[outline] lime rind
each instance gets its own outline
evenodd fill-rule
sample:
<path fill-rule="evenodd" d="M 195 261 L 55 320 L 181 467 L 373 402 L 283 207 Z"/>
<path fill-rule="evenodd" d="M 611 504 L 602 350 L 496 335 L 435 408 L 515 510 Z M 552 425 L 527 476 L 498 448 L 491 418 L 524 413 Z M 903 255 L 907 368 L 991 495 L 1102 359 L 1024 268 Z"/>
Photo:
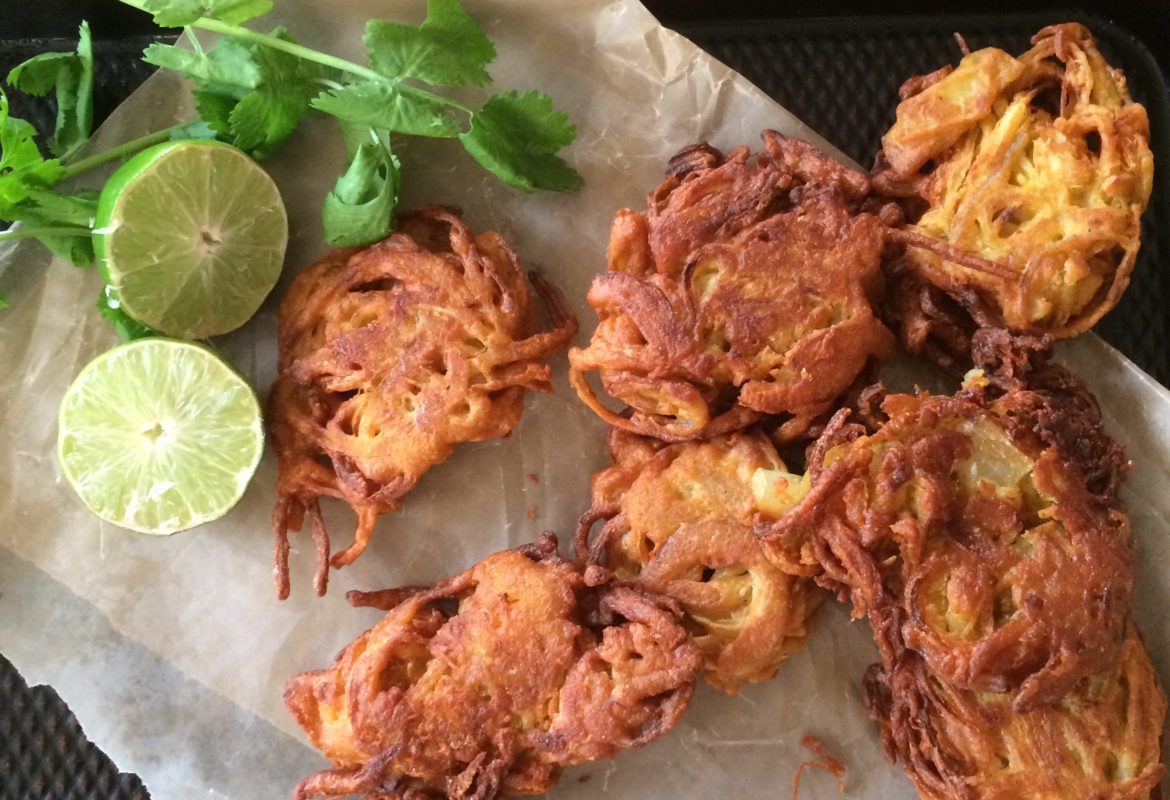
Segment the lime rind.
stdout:
<path fill-rule="evenodd" d="M 87 364 L 64 395 L 59 415 L 58 455 L 64 476 L 91 512 L 111 524 L 148 534 L 169 535 L 221 517 L 240 501 L 262 457 L 264 435 L 259 403 L 249 384 L 210 350 L 193 343 L 159 338 L 142 339 L 110 350 Z"/>

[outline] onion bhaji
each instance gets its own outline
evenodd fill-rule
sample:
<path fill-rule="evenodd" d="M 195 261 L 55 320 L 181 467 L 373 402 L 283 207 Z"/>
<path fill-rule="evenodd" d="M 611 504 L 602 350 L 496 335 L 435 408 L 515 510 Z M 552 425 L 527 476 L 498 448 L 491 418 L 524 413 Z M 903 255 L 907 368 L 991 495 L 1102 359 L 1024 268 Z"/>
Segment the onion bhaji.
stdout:
<path fill-rule="evenodd" d="M 865 682 L 871 715 L 880 725 L 887 756 L 900 760 L 923 800 L 1068 800 L 1072 798 L 1109 798 L 1113 800 L 1152 800 L 1161 796 L 1158 788 L 1164 769 L 1160 761 L 1160 745 L 1166 705 L 1144 643 L 1131 625 L 1127 630 L 1119 655 L 1110 665 L 1089 676 L 1054 704 L 1017 714 L 1006 695 L 958 689 L 933 675 L 920 657 L 908 652 L 889 669 L 873 666 Z"/>
<path fill-rule="evenodd" d="M 932 671 L 960 689 L 1011 694 L 1017 712 L 1055 702 L 1080 681 L 1115 662 L 1131 607 L 1134 566 L 1128 521 L 1114 495 L 1104 498 L 1089 489 L 1085 470 L 1070 460 L 1068 448 L 1044 434 L 1045 425 L 1067 413 L 1038 394 L 1021 389 L 991 401 L 973 381 L 959 396 L 891 395 L 881 405 L 889 420 L 871 435 L 860 435 L 859 426 L 831 425 L 814 448 L 809 490 L 766 536 L 769 554 L 788 569 L 813 574 L 818 583 L 852 602 L 855 616 L 868 615 L 876 630 L 895 618 L 907 647 L 920 654 Z"/>
<path fill-rule="evenodd" d="M 955 67 L 912 79 L 903 85 L 895 123 L 884 137 L 872 183 L 879 194 L 901 198 L 912 224 L 890 232 L 890 238 L 905 245 L 905 255 L 889 270 L 910 284 L 893 289 L 891 315 L 908 350 L 931 353 L 931 334 L 939 333 L 944 351 L 962 353 L 963 333 L 977 326 L 1004 327 L 1014 332 L 1066 338 L 1087 330 L 1115 305 L 1128 284 L 1140 242 L 1140 219 L 1151 194 L 1153 167 L 1146 110 L 1130 98 L 1123 74 L 1108 65 L 1083 25 L 1066 24 L 1044 28 L 1032 39 L 1033 48 L 1017 58 L 993 47 L 970 53 Z M 952 303 L 941 302 L 932 290 L 948 295 Z"/>
<path fill-rule="evenodd" d="M 668 731 L 682 715 L 692 695 L 702 657 L 671 609 L 661 600 L 631 587 L 587 587 L 579 569 L 556 554 L 556 538 L 548 533 L 536 544 L 498 553 L 434 588 L 351 594 L 351 603 L 384 607 L 389 614 L 342 651 L 331 668 L 302 674 L 286 683 L 286 707 L 336 768 L 305 778 L 296 789 L 296 798 L 357 796 L 363 800 L 419 800 L 434 797 L 491 799 L 498 794 L 540 794 L 553 787 L 563 766 L 612 757 L 623 749 L 644 744 Z"/>
<path fill-rule="evenodd" d="M 752 528 L 755 506 L 750 481 L 757 469 L 781 470 L 785 469 L 768 437 L 754 429 L 707 441 L 668 444 L 611 427 L 608 441 L 613 464 L 593 477 L 593 507 L 582 517 L 576 536 L 577 561 L 589 565 L 586 578 L 593 579 L 602 563 L 619 582 L 631 582 L 677 601 L 684 612 L 684 621 L 704 657 L 708 683 L 726 692 L 735 693 L 743 683 L 770 679 L 787 656 L 804 645 L 809 617 L 821 598 L 809 579 L 790 576 L 769 561 Z M 604 523 L 591 543 L 590 533 L 598 522 Z"/>
<path fill-rule="evenodd" d="M 885 358 L 892 352 L 893 336 L 874 315 L 871 304 L 880 289 L 879 268 L 886 228 L 876 215 L 859 211 L 870 190 L 867 177 L 834 161 L 809 144 L 768 131 L 763 134 L 764 151 L 753 156 L 745 146 L 725 155 L 705 144 L 685 148 L 669 162 L 667 178 L 648 197 L 646 213 L 622 210 L 613 223 L 606 272 L 595 279 L 587 299 L 600 318 L 589 347 L 570 350 L 571 380 L 584 402 L 611 425 L 670 442 L 720 435 L 745 428 L 764 415 L 785 415 L 779 436 L 795 439 L 857 379 L 871 357 Z M 630 414 L 616 414 L 602 403 L 585 376 L 596 371 L 607 394 L 629 406 Z"/>
<path fill-rule="evenodd" d="M 855 616 L 868 616 L 881 657 L 865 681 L 871 716 L 879 723 L 888 756 L 900 760 L 925 800 L 1054 800 L 1071 797 L 1152 798 L 1161 775 L 1160 738 L 1167 705 L 1133 621 L 1134 556 L 1129 524 L 1118 498 L 1118 488 L 1129 465 L 1121 448 L 1106 435 L 1096 401 L 1076 377 L 1047 362 L 1047 340 L 1015 340 L 1004 330 L 980 330 L 972 338 L 979 367 L 956 396 L 890 395 L 881 404 L 886 422 L 850 423 L 848 409 L 838 413 L 809 452 L 809 474 L 801 489 L 777 501 L 762 483 L 761 508 L 779 507 L 778 520 L 759 520 L 769 556 L 790 572 L 806 574 L 852 603 Z"/>
<path fill-rule="evenodd" d="M 497 233 L 473 234 L 452 209 L 430 206 L 404 219 L 399 231 L 371 247 L 336 251 L 298 275 L 280 309 L 279 374 L 270 394 L 269 415 L 278 460 L 277 501 L 272 521 L 276 534 L 276 575 L 279 596 L 288 596 L 288 530 L 299 530 L 308 514 L 318 551 L 317 593 L 325 592 L 328 568 L 347 565 L 364 551 L 379 515 L 394 511 L 428 468 L 446 459 L 457 444 L 506 436 L 520 420 L 526 390 L 550 392 L 550 367 L 539 359 L 567 346 L 578 325 L 555 290 L 536 275 L 530 277 L 549 310 L 552 330 L 540 332 L 538 312 L 516 255 Z M 342 498 L 358 515 L 355 541 L 348 549 L 332 554 L 318 501 L 323 497 Z"/>

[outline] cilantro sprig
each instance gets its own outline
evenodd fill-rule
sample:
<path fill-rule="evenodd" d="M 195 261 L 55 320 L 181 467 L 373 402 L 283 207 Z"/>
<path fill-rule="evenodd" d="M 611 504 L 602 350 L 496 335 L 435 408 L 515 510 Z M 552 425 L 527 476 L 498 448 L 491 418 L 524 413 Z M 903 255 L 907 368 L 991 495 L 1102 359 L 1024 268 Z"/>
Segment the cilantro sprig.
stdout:
<path fill-rule="evenodd" d="M 0 88 L 0 222 L 17 223 L 0 232 L 0 242 L 36 238 L 59 257 L 82 268 L 93 264 L 92 227 L 97 205 L 97 192 L 87 190 L 61 191 L 60 184 L 104 164 L 127 157 L 147 147 L 173 137 L 198 135 L 190 125 L 175 126 L 83 158 L 77 157 L 90 137 L 92 124 L 93 51 L 89 25 L 82 22 L 76 51 L 41 53 L 14 67 L 5 80 L 10 88 L 35 96 L 55 95 L 56 119 L 53 134 L 47 143 L 48 157 L 42 153 L 33 124 L 11 115 L 8 95 Z M 0 309 L 8 304 L 0 293 Z"/>
<path fill-rule="evenodd" d="M 582 178 L 558 155 L 575 137 L 575 128 L 548 96 L 535 91 L 500 91 L 469 105 L 444 91 L 487 88 L 492 82 L 487 68 L 497 56 L 494 45 L 457 0 L 428 0 L 427 18 L 418 26 L 376 20 L 368 22 L 363 38 L 368 64 L 360 64 L 306 47 L 281 27 L 262 32 L 241 26 L 272 11 L 272 0 L 120 0 L 152 15 L 159 26 L 183 29 L 189 48 L 153 43 L 142 56 L 149 63 L 181 73 L 193 81 L 197 119 L 80 158 L 92 128 L 93 49 L 89 26 L 82 22 L 75 51 L 40 54 L 15 67 L 7 77 L 8 87 L 36 96 L 54 95 L 57 112 L 55 127 L 43 154 L 33 125 L 10 115 L 7 95 L 0 87 L 0 222 L 17 223 L 0 232 L 0 242 L 34 237 L 60 257 L 82 267 L 93 264 L 92 230 L 98 193 L 62 190 L 69 179 L 172 138 L 218 138 L 262 159 L 277 149 L 311 112 L 338 119 L 349 158 L 322 208 L 326 240 L 335 245 L 364 245 L 388 234 L 400 187 L 400 163 L 391 146 L 394 134 L 457 139 L 476 161 L 506 184 L 524 191 L 576 189 Z M 125 339 L 153 333 L 124 313 L 112 288 L 104 287 L 97 307 Z M 212 47 L 205 48 L 195 34 L 196 29 L 220 35 Z"/>
<path fill-rule="evenodd" d="M 557 154 L 576 137 L 567 115 L 554 109 L 551 98 L 538 92 L 505 91 L 490 95 L 479 105 L 469 105 L 444 93 L 443 89 L 490 86 L 488 66 L 497 56 L 493 43 L 457 0 L 429 0 L 426 19 L 419 26 L 376 20 L 367 23 L 363 39 L 368 64 L 359 64 L 303 46 L 281 27 L 265 33 L 240 26 L 271 11 L 270 0 L 121 0 L 153 15 L 157 25 L 185 28 L 190 48 L 152 44 L 143 55 L 147 62 L 182 73 L 194 83 L 197 112 L 219 138 L 262 158 L 281 144 L 312 109 L 338 119 L 348 134 L 350 160 L 323 206 L 325 240 L 334 245 L 362 245 L 387 235 L 399 181 L 398 162 L 391 147 L 392 134 L 458 139 L 475 160 L 504 183 L 524 191 L 576 189 L 582 178 Z M 221 34 L 214 47 L 204 49 L 194 30 Z"/>

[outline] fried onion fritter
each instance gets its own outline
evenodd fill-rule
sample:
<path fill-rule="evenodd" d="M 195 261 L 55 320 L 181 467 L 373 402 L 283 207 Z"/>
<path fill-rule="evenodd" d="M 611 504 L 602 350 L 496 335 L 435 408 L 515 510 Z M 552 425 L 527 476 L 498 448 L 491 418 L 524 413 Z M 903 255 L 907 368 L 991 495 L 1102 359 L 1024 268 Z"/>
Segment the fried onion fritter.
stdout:
<path fill-rule="evenodd" d="M 1150 800 L 1161 796 L 1157 789 L 1164 771 L 1160 758 L 1162 728 L 1166 712 L 1166 699 L 1160 689 L 1146 647 L 1131 622 L 1116 660 L 1088 677 L 1052 705 L 1017 714 L 1006 695 L 957 689 L 932 674 L 922 659 L 910 652 L 893 661 L 893 668 L 872 667 L 865 681 L 871 716 L 880 725 L 888 758 L 900 761 L 924 800 L 1066 800 L 1070 798 L 1109 798 L 1113 800 Z"/>
<path fill-rule="evenodd" d="M 549 309 L 552 330 L 540 332 L 538 312 L 516 255 L 497 233 L 473 234 L 452 209 L 428 207 L 403 220 L 400 231 L 363 250 L 338 250 L 297 275 L 280 309 L 279 374 L 267 404 L 278 462 L 277 501 L 273 516 L 276 539 L 276 577 L 279 597 L 288 596 L 288 530 L 299 530 L 308 514 L 318 549 L 317 593 L 325 593 L 328 568 L 350 564 L 366 548 L 378 516 L 395 510 L 425 472 L 448 457 L 457 444 L 506 436 L 520 419 L 527 390 L 550 392 L 551 367 L 539 360 L 567 346 L 578 326 L 557 292 L 534 273 L 530 278 Z M 348 549 L 332 554 L 318 501 L 331 496 L 346 501 L 358 515 L 355 541 Z"/>
<path fill-rule="evenodd" d="M 891 395 L 881 403 L 885 422 L 849 423 L 849 410 L 840 411 L 808 453 L 810 472 L 797 491 L 776 492 L 757 480 L 757 505 L 775 518 L 758 520 L 769 557 L 790 572 L 806 574 L 853 604 L 854 616 L 868 616 L 880 656 L 866 677 L 866 696 L 889 759 L 900 762 L 924 800 L 1061 800 L 1072 797 L 1153 800 L 1162 775 L 1161 738 L 1167 704 L 1133 620 L 1134 555 L 1128 520 L 1117 494 L 1129 464 L 1121 447 L 1106 434 L 1097 402 L 1076 376 L 1048 362 L 1048 338 L 1013 338 L 1005 330 L 978 330 L 970 337 L 977 369 L 956 396 Z"/>
<path fill-rule="evenodd" d="M 643 745 L 668 731 L 682 715 L 692 695 L 701 657 L 670 608 L 650 595 L 629 587 L 587 587 L 578 568 L 556 554 L 556 538 L 548 533 L 536 544 L 494 554 L 470 569 L 429 589 L 351 595 L 351 603 L 387 607 L 388 615 L 343 650 L 332 667 L 299 675 L 286 683 L 285 705 L 317 746 L 336 767 L 304 779 L 295 790 L 296 798 L 357 796 L 363 800 L 419 800 L 433 797 L 490 799 L 500 794 L 539 794 L 553 787 L 563 766 L 612 757 L 622 749 Z"/>
<path fill-rule="evenodd" d="M 707 681 L 727 693 L 736 693 L 743 683 L 762 681 L 774 676 L 783 659 L 803 646 L 810 617 L 821 599 L 811 581 L 786 574 L 768 560 L 753 530 L 754 501 L 750 481 L 757 469 L 783 470 L 784 466 L 767 436 L 755 429 L 703 442 L 668 444 L 610 428 L 609 447 L 613 464 L 593 477 L 593 506 L 581 519 L 576 536 L 577 561 L 592 566 L 585 575 L 592 580 L 601 564 L 620 582 L 637 585 L 677 601 L 684 613 L 684 621 L 704 657 Z M 591 544 L 589 534 L 598 522 L 604 523 Z"/>
<path fill-rule="evenodd" d="M 855 381 L 871 358 L 885 358 L 892 352 L 893 336 L 874 316 L 871 305 L 880 288 L 879 267 L 886 229 L 878 217 L 858 210 L 870 191 L 867 177 L 837 163 L 807 143 L 765 131 L 763 152 L 753 156 L 745 146 L 726 155 L 706 144 L 685 148 L 669 162 L 667 179 L 648 196 L 646 213 L 621 210 L 612 225 L 607 272 L 595 278 L 587 299 L 600 318 L 589 347 L 570 350 L 571 379 L 582 400 L 612 426 L 671 442 L 724 434 L 743 429 L 764 415 L 785 415 L 781 438 L 795 439 Z M 607 394 L 631 407 L 630 415 L 614 413 L 600 401 L 585 376 L 596 371 Z"/>
<path fill-rule="evenodd" d="M 904 199 L 912 224 L 889 235 L 906 246 L 904 258 L 891 270 L 909 280 L 939 288 L 961 304 L 977 325 L 1063 338 L 1085 332 L 1116 304 L 1129 281 L 1140 242 L 1140 219 L 1151 194 L 1153 163 L 1146 110 L 1129 96 L 1123 74 L 1106 63 L 1088 31 L 1078 23 L 1046 27 L 1033 38 L 1033 48 L 1017 58 L 993 47 L 968 54 L 957 66 L 906 82 L 894 124 L 884 137 L 873 186 L 879 193 Z M 931 325 L 940 325 L 937 314 L 917 311 L 912 303 L 900 303 L 894 312 L 904 345 L 915 353 L 927 350 L 922 337 Z M 943 332 L 965 327 L 961 320 L 941 324 Z"/>
<path fill-rule="evenodd" d="M 855 616 L 868 616 L 876 632 L 896 617 L 899 640 L 923 659 L 931 673 L 960 690 L 1006 694 L 1019 713 L 1057 702 L 1082 680 L 1116 663 L 1130 613 L 1134 578 L 1133 552 L 1128 520 L 1115 495 L 1116 479 L 1089 482 L 1098 464 L 1077 464 L 1076 456 L 1114 452 L 1106 445 L 1067 445 L 1065 438 L 1102 436 L 1099 416 L 1069 428 L 1058 422 L 1073 407 L 1086 417 L 1097 410 L 1073 397 L 1064 408 L 1043 393 L 1018 388 L 996 398 L 978 387 L 989 379 L 976 375 L 959 396 L 891 395 L 881 405 L 889 420 L 871 435 L 844 423 L 847 412 L 842 412 L 813 449 L 811 485 L 806 494 L 765 533 L 769 555 L 790 571 L 803 571 L 853 605 Z"/>

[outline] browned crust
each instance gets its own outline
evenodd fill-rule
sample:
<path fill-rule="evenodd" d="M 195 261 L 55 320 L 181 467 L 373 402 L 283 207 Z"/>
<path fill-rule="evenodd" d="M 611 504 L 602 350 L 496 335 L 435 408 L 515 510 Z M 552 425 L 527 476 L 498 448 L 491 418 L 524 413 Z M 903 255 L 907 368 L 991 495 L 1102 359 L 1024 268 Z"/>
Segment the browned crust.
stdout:
<path fill-rule="evenodd" d="M 887 757 L 901 762 L 923 800 L 1016 800 L 1021 797 L 1051 800 L 1070 798 L 1109 798 L 1113 800 L 1155 800 L 1161 797 L 1159 785 L 1165 770 L 1160 761 L 1162 726 L 1167 706 L 1144 643 L 1131 623 L 1116 660 L 1085 680 L 1057 703 L 1022 713 L 1012 709 L 1007 696 L 964 691 L 937 679 L 918 655 L 906 651 L 888 667 L 874 665 L 866 676 L 865 688 L 870 714 L 880 726 Z"/>
<path fill-rule="evenodd" d="M 1085 27 L 1069 23 L 1043 29 L 1033 39 L 1033 48 L 1016 58 L 992 47 L 965 56 L 959 65 L 905 83 L 894 126 L 885 134 L 872 179 L 877 194 L 900 202 L 911 224 L 889 235 L 904 247 L 892 260 L 891 275 L 912 288 L 894 290 L 894 295 L 918 294 L 923 282 L 953 297 L 958 306 L 899 304 L 891 318 L 906 348 L 947 362 L 964 356 L 954 345 L 953 329 L 974 325 L 1006 328 L 1016 333 L 1071 337 L 1089 329 L 1116 304 L 1128 284 L 1140 243 L 1140 218 L 1151 194 L 1153 166 L 1145 108 L 1130 99 L 1122 72 L 1108 66 Z M 928 334 L 941 328 L 942 341 L 931 344 Z"/>
<path fill-rule="evenodd" d="M 622 210 L 614 220 L 609 250 L 609 270 L 596 278 L 587 298 L 600 319 L 589 346 L 570 350 L 571 382 L 585 403 L 612 426 L 671 442 L 722 435 L 746 428 L 765 415 L 782 416 L 781 435 L 797 438 L 847 390 L 871 359 L 886 358 L 892 351 L 893 338 L 872 312 L 871 302 L 880 292 L 879 266 L 886 226 L 877 215 L 859 212 L 870 188 L 866 177 L 837 163 L 806 143 L 766 130 L 763 152 L 753 155 L 743 146 L 726 155 L 706 144 L 685 148 L 670 162 L 667 179 L 648 196 L 646 213 Z M 606 393 L 630 408 L 620 413 L 607 407 L 587 378 L 595 372 Z"/>
<path fill-rule="evenodd" d="M 542 359 L 566 347 L 578 326 L 558 292 L 535 272 L 529 278 L 548 310 L 551 328 L 541 333 L 537 308 L 515 254 L 496 233 L 474 235 L 453 209 L 431 206 L 405 218 L 400 231 L 367 249 L 335 251 L 298 275 L 281 307 L 278 376 L 268 400 L 269 422 L 278 459 L 277 500 L 272 519 L 276 537 L 275 575 L 279 597 L 288 596 L 288 532 L 299 530 L 308 514 L 317 550 L 316 592 L 324 594 L 330 565 L 337 569 L 353 561 L 366 548 L 379 515 L 394 511 L 426 470 L 447 458 L 458 443 L 507 436 L 519 419 L 527 390 L 550 392 L 550 368 Z M 358 521 L 353 545 L 333 554 L 319 505 L 322 497 L 336 497 L 354 508 Z"/>
<path fill-rule="evenodd" d="M 596 584 L 610 581 L 643 587 L 678 603 L 692 636 L 702 652 L 708 683 L 724 692 L 736 693 L 744 683 L 770 679 L 787 656 L 804 646 L 811 616 L 819 604 L 819 595 L 808 580 L 789 575 L 771 563 L 753 532 L 753 499 L 749 481 L 756 468 L 780 469 L 784 467 L 768 437 L 755 428 L 709 441 L 668 444 L 611 427 L 608 440 L 613 465 L 593 475 L 591 507 L 580 519 L 574 542 L 577 560 L 586 567 L 587 580 Z"/>
<path fill-rule="evenodd" d="M 834 439 L 817 450 L 811 490 L 793 510 L 763 530 L 770 554 L 783 567 L 812 573 L 819 584 L 852 602 L 855 616 L 868 616 L 876 629 L 894 625 L 890 638 L 921 655 L 933 673 L 957 688 L 1010 694 L 1018 712 L 1055 702 L 1081 680 L 1115 662 L 1130 611 L 1133 583 L 1133 555 L 1128 523 L 1106 479 L 1095 493 L 1085 479 L 1099 468 L 1097 464 L 1072 465 L 1071 459 L 1117 446 L 1087 443 L 1092 435 L 1105 442 L 1098 415 L 1067 429 L 1067 407 L 1034 391 L 1017 389 L 1005 393 L 969 391 L 954 397 L 893 395 L 882 404 L 890 419 L 869 437 L 839 421 L 825 433 Z M 1009 474 L 1003 487 L 982 476 Z M 1070 449 L 1065 439 L 1082 440 L 1083 451 Z M 1083 416 L 1094 410 L 1081 405 Z"/>
<path fill-rule="evenodd" d="M 354 595 L 355 603 L 386 607 L 389 615 L 341 652 L 332 668 L 305 673 L 288 681 L 284 703 L 315 744 L 334 762 L 335 767 L 303 779 L 295 791 L 296 798 L 359 796 L 362 800 L 437 797 L 489 800 L 499 794 L 538 794 L 552 788 L 563 766 L 612 757 L 621 750 L 644 744 L 668 731 L 681 717 L 693 692 L 700 656 L 671 610 L 649 594 L 630 587 L 586 587 L 578 569 L 556 554 L 556 538 L 548 533 L 539 542 L 491 556 L 470 569 L 431 588 Z"/>

